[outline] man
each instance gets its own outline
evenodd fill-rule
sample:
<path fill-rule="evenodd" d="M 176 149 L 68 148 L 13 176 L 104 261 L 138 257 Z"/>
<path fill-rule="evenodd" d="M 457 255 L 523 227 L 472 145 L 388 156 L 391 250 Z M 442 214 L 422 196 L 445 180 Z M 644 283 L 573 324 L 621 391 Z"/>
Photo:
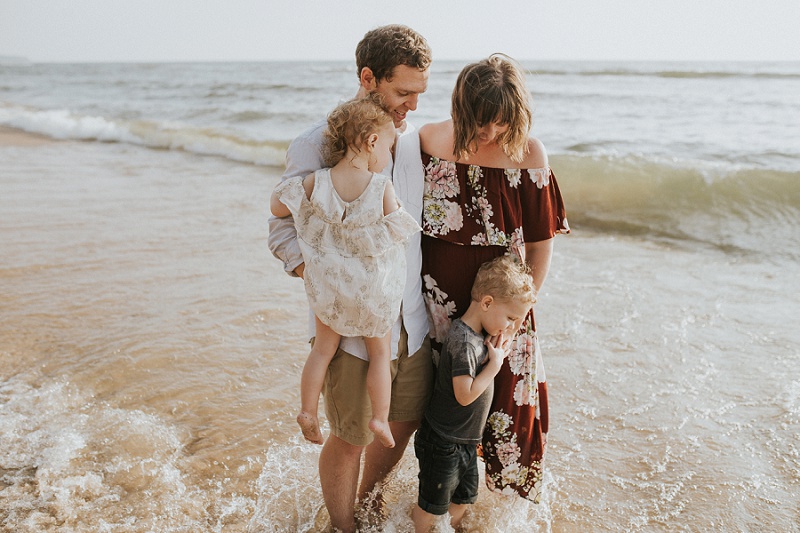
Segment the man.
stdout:
<path fill-rule="evenodd" d="M 384 448 L 369 430 L 370 404 L 366 388 L 367 354 L 362 338 L 343 338 L 338 351 L 330 364 L 323 393 L 331 433 L 320 454 L 319 471 L 323 495 L 333 527 L 345 532 L 355 531 L 354 508 L 356 496 L 363 501 L 400 460 L 411 436 L 418 427 L 432 390 L 433 374 L 426 312 L 422 296 L 420 234 L 416 233 L 409 242 L 407 254 L 407 279 L 400 316 L 393 329 L 392 396 L 389 418 L 390 426 L 396 444 L 395 448 Z M 399 25 L 389 25 L 369 31 L 356 48 L 359 87 L 356 98 L 372 92 L 381 94 L 397 129 L 393 161 L 382 173 L 392 177 L 397 196 L 411 215 L 421 222 L 423 179 L 419 142 L 413 127 L 405 121 L 407 113 L 416 109 L 419 95 L 427 89 L 431 52 L 424 38 L 409 28 Z M 324 167 L 321 149 L 326 120 L 321 120 L 294 140 L 287 151 L 285 178 L 307 174 Z M 284 262 L 285 271 L 302 278 L 304 266 L 292 219 L 271 217 L 269 243 L 272 254 Z M 365 465 L 360 487 L 358 481 L 362 454 L 366 450 Z M 313 336 L 314 320 L 310 313 L 309 326 Z"/>

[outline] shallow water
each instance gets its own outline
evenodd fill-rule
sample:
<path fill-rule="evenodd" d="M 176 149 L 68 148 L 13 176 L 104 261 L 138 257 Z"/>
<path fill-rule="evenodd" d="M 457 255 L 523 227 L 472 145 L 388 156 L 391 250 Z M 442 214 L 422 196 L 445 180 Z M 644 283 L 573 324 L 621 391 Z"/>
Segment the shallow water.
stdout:
<path fill-rule="evenodd" d="M 321 531 L 328 524 L 315 472 L 319 448 L 302 442 L 293 420 L 298 403 L 299 374 L 305 357 L 305 299 L 300 282 L 285 276 L 266 248 L 266 199 L 281 170 L 177 151 L 159 151 L 123 144 L 61 142 L 35 147 L 0 147 L 2 191 L 0 229 L 2 317 L 0 328 L 0 523 L 5 531 Z M 539 506 L 483 491 L 466 524 L 471 531 L 797 531 L 800 500 L 800 348 L 797 262 L 785 256 L 764 257 L 725 251 L 684 240 L 599 232 L 574 225 L 573 235 L 558 238 L 551 274 L 536 306 L 550 389 L 552 416 L 543 502 Z M 409 513 L 416 494 L 416 464 L 410 449 L 387 487 L 387 518 L 374 531 L 412 531 Z"/>
<path fill-rule="evenodd" d="M 4 65 L 0 71 L 0 124 L 67 141 L 0 148 L 0 525 L 5 532 L 322 531 L 328 523 L 316 477 L 319 448 L 301 441 L 295 423 L 300 373 L 306 354 L 306 301 L 300 281 L 287 277 L 267 249 L 267 200 L 291 138 L 356 89 L 352 64 L 340 62 L 308 63 L 132 65 Z M 800 531 L 800 253 L 800 104 L 800 64 L 526 63 L 535 103 L 534 133 L 544 141 L 564 196 L 573 233 L 558 238 L 551 272 L 536 307 L 551 399 L 551 420 L 543 502 L 539 505 L 482 492 L 466 524 L 470 531 Z M 386 488 L 387 519 L 364 518 L 367 530 L 407 532 L 416 492 L 416 462 L 410 450 Z M 417 125 L 447 116 L 449 91 L 463 62 L 437 62 L 413 122 Z"/>

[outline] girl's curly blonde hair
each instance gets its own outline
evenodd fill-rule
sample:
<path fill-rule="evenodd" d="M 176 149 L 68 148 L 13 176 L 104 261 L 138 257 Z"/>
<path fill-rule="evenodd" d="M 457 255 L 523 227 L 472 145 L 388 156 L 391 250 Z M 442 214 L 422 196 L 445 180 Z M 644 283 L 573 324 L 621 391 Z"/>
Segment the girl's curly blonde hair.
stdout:
<path fill-rule="evenodd" d="M 364 143 L 371 134 L 375 133 L 387 123 L 392 122 L 392 117 L 384 110 L 382 97 L 376 93 L 372 93 L 365 97 L 354 99 L 343 103 L 338 106 L 328 115 L 327 126 L 323 139 L 323 155 L 326 166 L 331 167 L 336 165 L 346 155 L 349 146 L 356 152 L 360 152 Z"/>

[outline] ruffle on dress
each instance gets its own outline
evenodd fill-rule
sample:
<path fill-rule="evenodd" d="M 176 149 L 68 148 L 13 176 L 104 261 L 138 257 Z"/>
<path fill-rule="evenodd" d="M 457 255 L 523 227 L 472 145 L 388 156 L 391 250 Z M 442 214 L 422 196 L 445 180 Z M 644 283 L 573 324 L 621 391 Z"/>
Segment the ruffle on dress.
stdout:
<path fill-rule="evenodd" d="M 398 317 L 406 280 L 406 247 L 409 237 L 421 229 L 418 223 L 402 206 L 388 215 L 383 216 L 383 195 L 388 177 L 375 173 L 362 195 L 350 202 L 344 202 L 333 187 L 328 168 L 316 172 L 314 189 L 310 199 L 306 197 L 302 176 L 290 178 L 276 188 L 276 194 L 292 213 L 298 236 L 298 243 L 306 263 L 304 281 L 310 307 L 322 322 L 341 335 L 348 336 L 381 337 L 387 333 Z"/>
<path fill-rule="evenodd" d="M 294 217 L 298 235 L 306 244 L 324 254 L 337 253 L 342 256 L 355 258 L 378 257 L 384 254 L 390 247 L 406 243 L 410 236 L 422 229 L 415 219 L 401 206 L 396 210 L 376 221 L 365 223 L 360 218 L 347 216 L 344 220 L 339 220 L 308 199 L 302 185 L 303 177 L 294 177 L 285 181 L 275 189 L 281 202 L 285 204 Z"/>

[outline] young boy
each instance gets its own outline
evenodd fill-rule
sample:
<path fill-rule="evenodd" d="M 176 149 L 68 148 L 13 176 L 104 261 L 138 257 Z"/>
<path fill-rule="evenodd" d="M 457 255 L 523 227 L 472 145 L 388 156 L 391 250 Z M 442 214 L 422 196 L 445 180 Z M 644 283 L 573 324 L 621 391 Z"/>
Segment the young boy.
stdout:
<path fill-rule="evenodd" d="M 509 344 L 535 300 L 534 286 L 527 266 L 515 256 L 504 255 L 482 265 L 477 274 L 472 288 L 470 306 L 462 317 L 453 321 L 442 349 L 432 398 L 415 438 L 415 452 L 420 464 L 418 504 L 411 513 L 417 533 L 430 531 L 438 517 L 449 512 L 451 526 L 456 527 L 462 521 L 467 505 L 476 502 L 478 490 L 477 446 L 480 442 L 492 400 L 494 379 L 501 367 Z"/>

